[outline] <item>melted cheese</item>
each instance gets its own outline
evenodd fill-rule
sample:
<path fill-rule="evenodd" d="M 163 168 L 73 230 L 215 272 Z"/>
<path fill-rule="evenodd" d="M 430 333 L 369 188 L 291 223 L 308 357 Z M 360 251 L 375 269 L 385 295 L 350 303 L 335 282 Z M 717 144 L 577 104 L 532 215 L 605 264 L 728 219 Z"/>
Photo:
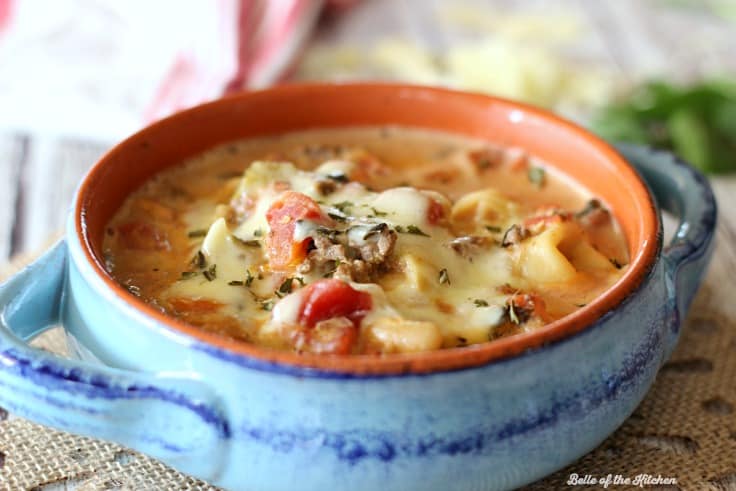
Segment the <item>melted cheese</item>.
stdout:
<path fill-rule="evenodd" d="M 267 245 L 270 229 L 267 212 L 286 190 L 302 193 L 317 203 L 323 217 L 329 217 L 333 224 L 326 228 L 324 221 L 309 219 L 297 220 L 291 240 L 299 244 L 330 233 L 336 244 L 354 252 L 375 245 L 378 235 L 387 230 L 396 237 L 391 252 L 367 282 L 341 276 L 354 289 L 370 294 L 373 306 L 360 323 L 360 339 L 354 351 L 389 353 L 426 350 L 485 342 L 513 328 L 514 332 L 537 327 L 547 320 L 536 308 L 532 313 L 519 306 L 523 319 L 519 319 L 511 306 L 518 295 L 530 293 L 547 303 L 547 315 L 555 319 L 589 300 L 586 293 L 597 292 L 614 282 L 620 273 L 578 222 L 563 213 L 520 241 L 503 248 L 504 231 L 533 215 L 535 209 L 490 186 L 459 194 L 454 189 L 445 193 L 403 185 L 374 190 L 359 182 L 344 182 L 361 168 L 360 160 L 329 158 L 308 170 L 287 161 L 257 160 L 248 166 L 240 178 L 222 183 L 233 192 L 227 201 L 211 199 L 218 192 L 213 185 L 207 194 L 189 202 L 179 222 L 172 220 L 171 231 L 207 229 L 203 238 L 191 237 L 174 246 L 170 258 L 184 274 L 156 289 L 154 300 L 179 315 L 177 299 L 207 300 L 215 313 L 187 314 L 186 319 L 212 329 L 213 318 L 224 322 L 222 329 L 232 335 L 233 325 L 243 325 L 245 339 L 265 345 L 289 349 L 305 298 L 305 286 L 326 276 L 343 274 L 323 269 L 295 267 L 289 271 L 273 271 Z M 453 152 L 445 161 L 459 166 L 455 172 L 469 186 L 479 178 L 477 169 Z M 132 214 L 131 205 L 123 209 L 114 223 L 121 223 Z M 122 242 L 108 247 L 125 263 Z M 181 262 L 182 252 L 195 253 L 194 264 Z M 606 231 L 604 237 L 620 238 Z M 175 268 L 168 278 L 179 275 Z"/>

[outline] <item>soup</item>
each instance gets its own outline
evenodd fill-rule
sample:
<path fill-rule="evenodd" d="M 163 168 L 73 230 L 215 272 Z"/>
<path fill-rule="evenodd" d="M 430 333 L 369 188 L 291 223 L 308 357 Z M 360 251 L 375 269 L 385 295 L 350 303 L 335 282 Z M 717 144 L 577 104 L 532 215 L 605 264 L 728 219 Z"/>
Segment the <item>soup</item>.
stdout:
<path fill-rule="evenodd" d="M 133 294 L 173 317 L 211 332 L 271 348 L 325 354 L 384 354 L 423 351 L 471 345 L 535 329 L 583 307 L 621 278 L 628 260 L 625 240 L 607 207 L 570 178 L 517 148 L 501 148 L 488 142 L 432 131 L 398 127 L 311 130 L 225 144 L 154 176 L 128 198 L 109 223 L 103 245 L 107 271 Z"/>

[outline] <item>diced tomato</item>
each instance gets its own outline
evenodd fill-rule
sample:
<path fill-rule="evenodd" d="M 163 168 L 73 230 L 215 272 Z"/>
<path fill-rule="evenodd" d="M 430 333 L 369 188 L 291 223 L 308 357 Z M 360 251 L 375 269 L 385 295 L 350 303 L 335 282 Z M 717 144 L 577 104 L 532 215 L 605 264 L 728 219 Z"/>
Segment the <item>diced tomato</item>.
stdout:
<path fill-rule="evenodd" d="M 298 315 L 298 321 L 303 326 L 311 328 L 321 321 L 342 317 L 349 319 L 354 325 L 358 326 L 367 313 L 372 307 L 372 299 L 370 294 L 354 289 L 347 283 L 337 279 L 325 279 L 314 282 L 305 288 L 304 300 Z"/>
<path fill-rule="evenodd" d="M 201 314 L 214 312 L 220 309 L 224 305 L 216 301 L 207 299 L 199 299 L 183 297 L 175 297 L 168 300 L 169 305 L 179 313 L 183 314 L 192 313 Z"/>
<path fill-rule="evenodd" d="M 145 222 L 137 221 L 120 224 L 117 228 L 120 239 L 125 247 L 130 249 L 151 251 L 156 250 L 169 250 L 171 247 L 166 234 L 153 225 Z"/>
<path fill-rule="evenodd" d="M 441 203 L 433 199 L 429 199 L 429 205 L 427 209 L 427 219 L 430 224 L 435 225 L 441 221 L 445 218 L 445 210 Z"/>
<path fill-rule="evenodd" d="M 277 201 L 272 204 L 266 214 L 270 230 L 266 240 L 267 249 L 271 267 L 275 270 L 283 270 L 296 265 L 303 261 L 307 254 L 312 239 L 308 238 L 301 241 L 293 241 L 294 231 L 298 220 L 307 219 L 328 225 L 329 219 L 323 215 L 319 206 L 313 199 L 301 193 L 293 191 L 285 191 Z"/>

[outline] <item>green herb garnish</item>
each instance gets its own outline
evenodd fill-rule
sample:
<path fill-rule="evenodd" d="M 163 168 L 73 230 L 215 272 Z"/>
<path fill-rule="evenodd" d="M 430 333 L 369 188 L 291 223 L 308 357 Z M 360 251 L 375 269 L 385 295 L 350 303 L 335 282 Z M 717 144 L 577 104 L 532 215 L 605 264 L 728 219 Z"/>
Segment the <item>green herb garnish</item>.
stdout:
<path fill-rule="evenodd" d="M 489 306 L 488 302 L 484 300 L 480 299 L 475 299 L 474 302 L 475 306 L 480 308 L 481 307 L 485 307 Z"/>
<path fill-rule="evenodd" d="M 450 280 L 448 272 L 446 268 L 443 268 L 439 273 L 438 279 L 440 284 L 445 284 L 450 285 Z"/>
<path fill-rule="evenodd" d="M 340 215 L 334 213 L 328 212 L 328 216 L 334 220 L 340 222 L 345 222 L 347 221 L 347 217 Z"/>
<path fill-rule="evenodd" d="M 208 230 L 204 229 L 199 229 L 197 230 L 193 230 L 188 232 L 188 235 L 187 233 L 188 238 L 197 238 L 206 236 Z"/>
<path fill-rule="evenodd" d="M 508 306 L 508 313 L 510 321 L 515 324 L 519 325 L 522 323 L 521 322 L 515 311 L 514 306 L 512 301 L 509 301 Z"/>
<path fill-rule="evenodd" d="M 253 231 L 253 236 L 256 237 L 261 237 L 263 234 L 263 232 L 260 228 Z"/>
<path fill-rule="evenodd" d="M 388 215 L 388 212 L 386 212 L 380 211 L 373 207 L 370 207 L 371 210 L 373 215 L 376 217 L 384 217 Z"/>
<path fill-rule="evenodd" d="M 271 311 L 273 308 L 274 304 L 273 300 L 266 300 L 261 302 L 261 306 L 262 310 L 267 311 Z"/>
<path fill-rule="evenodd" d="M 426 237 L 430 237 L 430 235 L 423 232 L 420 228 L 415 225 L 408 225 L 406 228 L 405 233 L 422 236 Z M 400 233 L 404 233 L 404 229 L 399 226 L 396 226 L 396 231 Z"/>
<path fill-rule="evenodd" d="M 208 281 L 213 281 L 216 277 L 216 264 L 213 264 L 211 267 L 206 270 L 205 269 L 202 273 Z"/>
<path fill-rule="evenodd" d="M 364 240 L 366 240 L 371 237 L 377 234 L 380 234 L 388 230 L 388 225 L 385 223 L 380 223 L 372 227 L 364 234 L 363 239 Z"/>
<path fill-rule="evenodd" d="M 289 277 L 282 282 L 275 294 L 280 297 L 281 297 L 290 293 L 291 293 L 293 285 L 293 278 Z"/>
<path fill-rule="evenodd" d="M 345 214 L 347 213 L 347 209 L 354 206 L 355 205 L 351 202 L 347 201 L 344 201 L 330 205 L 333 207 L 337 209 L 342 213 Z"/>
<path fill-rule="evenodd" d="M 502 232 L 502 228 L 497 226 L 490 225 L 486 225 L 485 228 L 488 231 L 492 233 L 500 233 Z"/>
<path fill-rule="evenodd" d="M 244 284 L 244 282 L 239 280 L 235 280 L 228 282 L 228 285 L 233 286 L 243 286 Z"/>
<path fill-rule="evenodd" d="M 255 279 L 249 269 L 246 270 L 245 286 L 250 287 L 254 280 Z"/>
<path fill-rule="evenodd" d="M 238 243 L 244 246 L 249 247 L 261 247 L 261 245 L 260 241 L 256 239 L 244 240 L 234 235 L 232 235 L 233 239 Z"/>
<path fill-rule="evenodd" d="M 732 80 L 710 80 L 687 86 L 679 86 L 660 81 L 649 82 L 632 91 L 626 98 L 605 108 L 594 120 L 593 128 L 606 139 L 647 145 L 673 151 L 687 161 L 706 173 L 722 173 L 736 171 L 736 161 L 733 157 L 736 153 L 736 83 Z"/>
<path fill-rule="evenodd" d="M 195 271 L 185 271 L 181 273 L 180 279 L 182 279 L 182 280 L 191 278 L 199 274 L 199 272 Z"/>
<path fill-rule="evenodd" d="M 540 167 L 530 167 L 527 174 L 529 181 L 536 186 L 541 188 L 544 184 L 546 179 L 546 173 L 544 169 Z"/>
<path fill-rule="evenodd" d="M 584 217 L 594 211 L 598 209 L 602 209 L 602 206 L 599 200 L 595 199 L 590 199 L 586 204 L 584 208 L 578 212 L 575 213 L 575 217 L 579 219 Z"/>
<path fill-rule="evenodd" d="M 202 251 L 200 250 L 199 250 L 191 261 L 191 264 L 196 267 L 202 269 L 206 267 L 207 265 L 206 258 Z"/>

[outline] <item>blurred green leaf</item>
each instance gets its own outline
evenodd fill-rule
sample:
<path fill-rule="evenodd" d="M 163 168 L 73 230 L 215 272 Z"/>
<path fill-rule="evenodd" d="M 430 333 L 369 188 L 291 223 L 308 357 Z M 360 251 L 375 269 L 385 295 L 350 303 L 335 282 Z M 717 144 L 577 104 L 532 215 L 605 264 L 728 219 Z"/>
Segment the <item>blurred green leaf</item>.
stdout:
<path fill-rule="evenodd" d="M 680 87 L 659 81 L 646 83 L 632 91 L 627 98 L 605 108 L 597 114 L 592 123 L 593 129 L 608 140 L 645 144 L 673 151 L 705 172 L 712 173 L 736 171 L 736 80 L 721 79 L 703 82 L 689 87 Z"/>

